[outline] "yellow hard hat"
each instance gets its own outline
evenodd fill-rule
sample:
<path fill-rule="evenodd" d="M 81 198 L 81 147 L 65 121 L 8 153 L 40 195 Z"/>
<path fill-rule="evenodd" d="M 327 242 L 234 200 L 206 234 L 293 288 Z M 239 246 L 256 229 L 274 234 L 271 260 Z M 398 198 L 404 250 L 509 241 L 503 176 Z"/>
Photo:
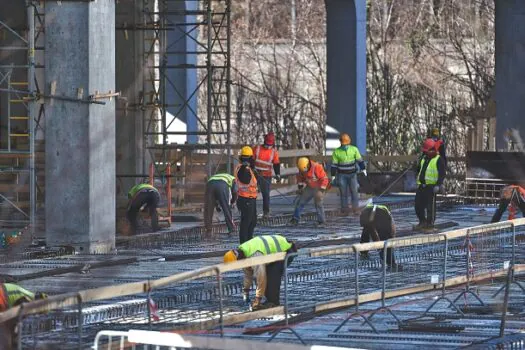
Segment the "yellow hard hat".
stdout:
<path fill-rule="evenodd" d="M 310 160 L 306 157 L 302 157 L 298 159 L 297 163 L 297 167 L 300 172 L 304 172 L 308 171 Z"/>
<path fill-rule="evenodd" d="M 347 133 L 343 133 L 340 135 L 340 139 L 341 145 L 350 145 L 351 143 L 351 138 Z"/>
<path fill-rule="evenodd" d="M 224 256 L 224 263 L 229 263 L 237 261 L 237 256 L 238 254 L 236 250 L 234 248 L 233 250 L 229 250 Z"/>
<path fill-rule="evenodd" d="M 243 146 L 241 150 L 241 156 L 252 157 L 253 155 L 253 151 L 251 147 L 249 146 Z"/>

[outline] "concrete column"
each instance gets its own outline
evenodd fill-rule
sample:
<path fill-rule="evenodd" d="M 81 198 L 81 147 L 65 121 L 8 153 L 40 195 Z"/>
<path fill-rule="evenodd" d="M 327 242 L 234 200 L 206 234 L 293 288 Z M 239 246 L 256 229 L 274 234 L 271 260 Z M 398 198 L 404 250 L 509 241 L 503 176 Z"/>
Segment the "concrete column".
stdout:
<path fill-rule="evenodd" d="M 327 124 L 337 129 L 340 133 L 345 132 L 350 134 L 353 139 L 352 143 L 358 147 L 362 153 L 366 153 L 366 0 L 325 0 L 327 13 L 327 120 Z"/>
<path fill-rule="evenodd" d="M 496 8 L 495 28 L 496 32 L 496 124 L 496 146 L 498 150 L 507 149 L 506 130 L 513 129 L 519 131 L 521 138 L 525 140 L 525 23 L 525 0 L 499 0 L 495 2 Z"/>
<path fill-rule="evenodd" d="M 82 103 L 48 99 L 46 105 L 46 239 L 48 245 L 72 245 L 79 251 L 87 253 L 111 251 L 115 244 L 115 102 L 107 100 L 105 105 Z M 45 54 L 45 93 L 75 98 L 79 95 L 82 99 L 98 90 L 101 94 L 115 89 L 115 0 L 98 0 L 93 2 L 47 2 L 45 10 L 46 49 Z M 53 81 L 57 91 L 50 91 Z M 78 89 L 84 89 L 80 95 Z"/>
<path fill-rule="evenodd" d="M 145 30 L 141 29 L 143 22 L 143 0 L 120 0 L 116 5 L 116 21 L 115 52 L 117 65 L 116 70 L 116 88 L 125 99 L 118 100 L 116 111 L 116 172 L 121 175 L 138 174 L 147 174 L 147 165 L 144 158 L 145 153 L 144 146 L 144 121 L 145 113 L 151 114 L 150 110 L 146 112 L 141 108 L 141 95 L 145 78 L 144 63 L 144 42 Z M 117 184 L 117 200 L 119 208 L 127 204 L 127 192 L 139 179 L 119 176 Z M 146 83 L 150 85 L 154 83 L 150 82 Z"/>

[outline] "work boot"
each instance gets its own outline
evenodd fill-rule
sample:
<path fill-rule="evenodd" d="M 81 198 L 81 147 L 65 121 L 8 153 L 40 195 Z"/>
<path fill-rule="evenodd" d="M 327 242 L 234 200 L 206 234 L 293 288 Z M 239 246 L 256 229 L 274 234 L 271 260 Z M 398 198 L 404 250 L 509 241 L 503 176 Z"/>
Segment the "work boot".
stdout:
<path fill-rule="evenodd" d="M 429 224 L 425 225 L 422 230 L 426 233 L 432 233 L 437 231 L 437 229 L 433 226 L 435 225 Z"/>
<path fill-rule="evenodd" d="M 297 226 L 299 224 L 299 220 L 297 218 L 293 218 L 289 221 L 289 225 L 293 226 Z"/>
<path fill-rule="evenodd" d="M 266 213 L 263 213 L 262 219 L 269 219 L 270 217 L 270 213 L 268 212 L 264 212 Z"/>
<path fill-rule="evenodd" d="M 317 222 L 316 227 L 318 228 L 322 228 L 326 227 L 326 223 L 324 222 Z"/>
<path fill-rule="evenodd" d="M 263 308 L 263 304 L 262 303 L 261 298 L 257 297 L 256 296 L 250 307 L 251 311 L 255 311 L 260 310 Z"/>
<path fill-rule="evenodd" d="M 411 228 L 414 230 L 422 230 L 427 226 L 426 223 L 421 222 Z"/>
<path fill-rule="evenodd" d="M 358 208 L 352 208 L 352 214 L 355 216 L 359 216 L 361 213 L 360 209 Z"/>

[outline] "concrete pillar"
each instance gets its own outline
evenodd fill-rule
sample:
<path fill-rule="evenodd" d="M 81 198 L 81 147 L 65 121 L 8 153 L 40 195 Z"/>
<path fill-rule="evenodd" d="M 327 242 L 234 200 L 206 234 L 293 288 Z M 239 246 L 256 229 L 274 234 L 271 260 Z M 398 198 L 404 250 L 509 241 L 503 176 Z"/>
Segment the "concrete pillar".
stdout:
<path fill-rule="evenodd" d="M 327 124 L 337 129 L 340 133 L 345 132 L 350 134 L 353 139 L 352 143 L 358 147 L 362 153 L 366 153 L 366 0 L 325 0 L 327 13 Z"/>
<path fill-rule="evenodd" d="M 120 0 L 116 5 L 116 17 L 115 52 L 116 60 L 119 64 L 116 68 L 116 88 L 125 99 L 118 100 L 116 111 L 116 171 L 118 175 L 147 174 L 147 165 L 145 160 L 144 137 L 144 121 L 145 113 L 150 113 L 141 108 L 141 95 L 144 83 L 151 85 L 151 81 L 145 83 L 144 58 L 144 42 L 145 30 L 141 29 L 143 22 L 143 0 Z M 117 200 L 119 208 L 127 204 L 127 192 L 139 179 L 127 177 L 117 177 Z"/>
<path fill-rule="evenodd" d="M 513 129 L 519 131 L 521 138 L 525 140 L 525 23 L 525 0 L 499 0 L 495 2 L 496 16 L 495 20 L 496 40 L 496 123 L 496 146 L 498 150 L 507 149 L 507 143 L 506 130 Z"/>
<path fill-rule="evenodd" d="M 46 106 L 46 238 L 48 246 L 70 244 L 82 253 L 107 252 L 115 247 L 115 100 L 104 100 L 105 105 L 64 101 L 55 99 L 46 99 Z M 96 91 L 106 93 L 110 90 L 115 91 L 115 0 L 98 0 L 93 2 L 46 2 L 45 15 L 46 47 L 45 54 L 45 93 L 74 98 L 78 96 L 85 99 Z M 57 86 L 55 91 L 51 90 L 52 83 Z"/>
<path fill-rule="evenodd" d="M 187 132 L 198 132 L 197 101 L 198 95 L 197 90 L 197 57 L 196 50 L 206 52 L 203 48 L 197 45 L 199 26 L 196 26 L 197 20 L 195 13 L 198 9 L 199 1 L 192 0 L 167 2 L 168 9 L 167 23 L 175 24 L 166 34 L 166 59 L 168 68 L 165 72 L 165 82 L 166 100 L 168 104 L 167 111 L 172 115 L 167 118 L 168 125 L 174 116 L 186 123 Z M 188 143 L 197 143 L 198 135 L 188 135 L 187 139 Z M 175 125 L 167 126 L 168 130 L 173 130 Z"/>

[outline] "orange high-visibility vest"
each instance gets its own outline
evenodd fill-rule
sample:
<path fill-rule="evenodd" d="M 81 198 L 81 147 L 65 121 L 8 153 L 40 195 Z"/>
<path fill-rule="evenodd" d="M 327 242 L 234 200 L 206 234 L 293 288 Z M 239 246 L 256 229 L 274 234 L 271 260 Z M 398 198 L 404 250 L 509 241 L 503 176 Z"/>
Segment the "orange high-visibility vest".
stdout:
<path fill-rule="evenodd" d="M 238 180 L 238 172 L 242 165 L 238 165 L 235 171 L 235 180 L 237 184 L 238 188 L 238 194 L 240 197 L 249 198 L 257 198 L 257 180 L 251 168 L 247 167 L 250 173 L 251 177 L 250 182 L 249 184 L 245 184 Z"/>
<path fill-rule="evenodd" d="M 277 151 L 274 147 L 268 148 L 258 145 L 253 149 L 254 153 L 255 163 L 255 168 L 261 176 L 268 177 L 272 177 L 273 164 L 279 164 L 279 156 Z"/>
<path fill-rule="evenodd" d="M 304 174 L 299 174 L 297 178 L 299 183 L 305 183 L 308 187 L 315 188 L 327 189 L 328 183 L 329 185 L 329 180 L 324 169 L 323 165 L 313 161 L 311 161 L 310 169 Z"/>

